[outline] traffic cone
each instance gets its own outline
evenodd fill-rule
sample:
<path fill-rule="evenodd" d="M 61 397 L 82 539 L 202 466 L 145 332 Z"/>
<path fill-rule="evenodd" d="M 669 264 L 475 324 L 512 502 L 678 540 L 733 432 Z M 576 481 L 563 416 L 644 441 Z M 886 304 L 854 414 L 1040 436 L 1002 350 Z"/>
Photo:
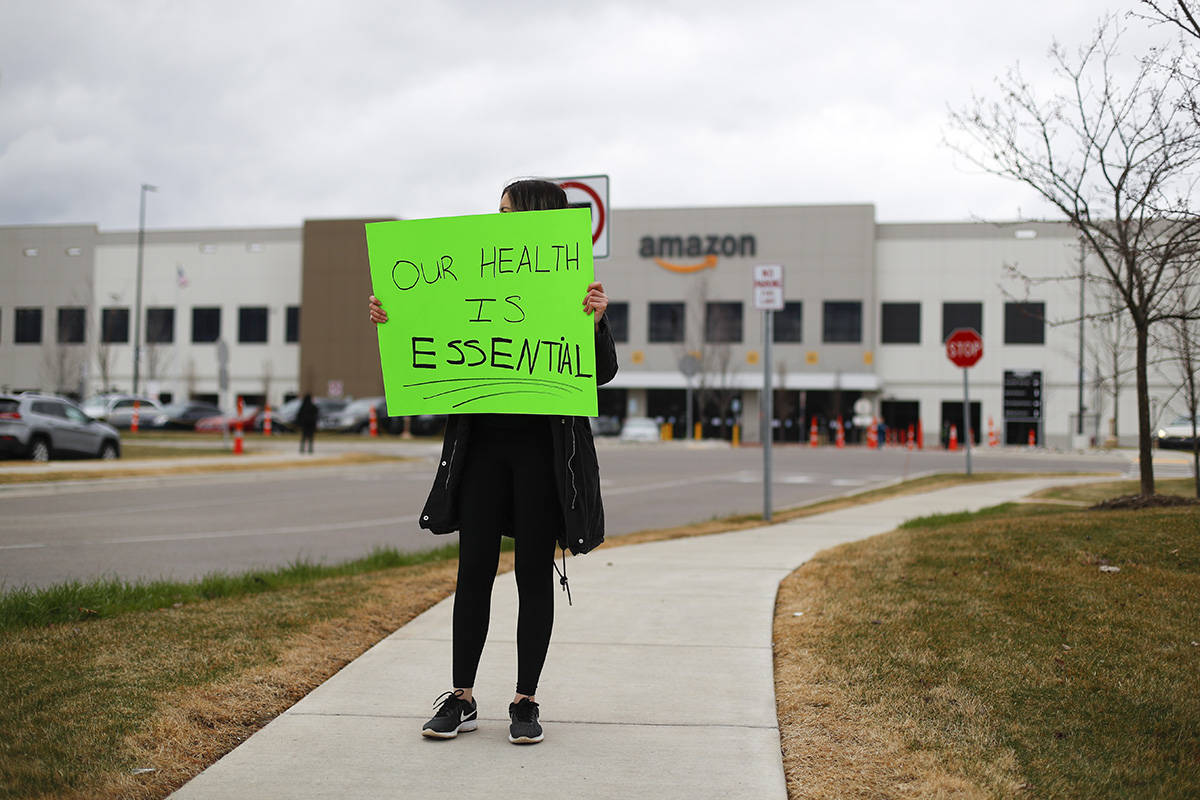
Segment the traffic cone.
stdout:
<path fill-rule="evenodd" d="M 997 434 L 994 427 L 993 418 L 989 415 L 988 422 L 988 441 L 989 447 L 996 447 L 999 443 Z"/>
<path fill-rule="evenodd" d="M 266 403 L 264 408 L 263 431 L 264 436 L 272 436 L 272 417 L 270 403 Z"/>
<path fill-rule="evenodd" d="M 819 446 L 819 435 L 817 419 L 813 417 L 810 428 L 809 445 L 814 448 Z"/>
<path fill-rule="evenodd" d="M 877 449 L 878 445 L 877 424 L 877 419 L 873 418 L 866 434 L 866 444 L 869 449 Z"/>
<path fill-rule="evenodd" d="M 914 448 L 916 441 L 914 430 L 914 425 L 910 424 L 908 427 L 906 444 L 909 450 L 915 449 Z"/>
<path fill-rule="evenodd" d="M 135 399 L 133 406 L 133 409 L 130 429 L 131 433 L 137 433 L 139 430 L 139 415 L 140 401 Z"/>
<path fill-rule="evenodd" d="M 1028 445 L 1031 449 L 1036 447 L 1036 433 L 1034 429 L 1030 429 L 1028 435 Z"/>
<path fill-rule="evenodd" d="M 239 397 L 237 403 L 237 417 L 235 421 L 235 436 L 233 446 L 233 454 L 244 454 L 242 417 L 244 406 L 243 400 Z"/>
<path fill-rule="evenodd" d="M 840 449 L 845 448 L 845 441 L 844 426 L 842 417 L 840 414 L 837 418 L 836 437 L 836 447 Z"/>
<path fill-rule="evenodd" d="M 916 424 L 916 445 L 917 449 L 923 450 L 924 445 L 923 430 L 923 424 L 919 419 Z"/>
<path fill-rule="evenodd" d="M 369 410 L 369 435 L 372 437 L 378 437 L 378 421 L 376 408 L 373 405 Z"/>
<path fill-rule="evenodd" d="M 949 429 L 949 433 L 948 450 L 952 452 L 958 450 L 957 426 L 952 424 Z"/>

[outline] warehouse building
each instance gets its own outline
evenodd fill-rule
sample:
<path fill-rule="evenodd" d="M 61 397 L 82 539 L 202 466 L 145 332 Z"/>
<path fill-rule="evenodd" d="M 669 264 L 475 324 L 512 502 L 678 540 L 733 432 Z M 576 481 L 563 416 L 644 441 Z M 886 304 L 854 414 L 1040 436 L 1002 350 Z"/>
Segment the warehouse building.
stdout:
<path fill-rule="evenodd" d="M 976 441 L 986 441 L 990 428 L 1002 443 L 1072 445 L 1107 439 L 1114 402 L 1107 363 L 1133 364 L 1129 355 L 1102 351 L 1103 331 L 1084 326 L 1084 435 L 1076 435 L 1080 393 L 1080 292 L 1090 312 L 1098 302 L 1081 282 L 1079 241 L 1067 226 L 1054 223 L 877 223 L 872 204 L 616 210 L 611 215 L 610 257 L 595 262 L 611 300 L 609 314 L 618 343 L 620 373 L 600 394 L 601 416 L 650 416 L 672 424 L 683 436 L 690 383 L 694 415 L 707 436 L 730 436 L 736 423 L 745 441 L 757 440 L 764 373 L 763 314 L 753 306 L 752 268 L 760 263 L 783 265 L 785 306 L 774 314 L 771 363 L 775 437 L 785 441 L 807 440 L 814 420 L 823 439 L 840 415 L 853 442 L 875 417 L 893 431 L 922 430 L 927 447 L 946 437 L 952 424 L 962 437 L 963 372 L 947 360 L 943 340 L 954 328 L 973 327 L 983 336 L 984 356 L 969 372 L 971 422 Z M 0 387 L 87 395 L 105 388 L 132 389 L 133 339 L 140 334 L 142 390 L 171 401 L 196 396 L 230 406 L 236 396 L 277 404 L 300 393 L 365 396 L 382 394 L 376 337 L 364 313 L 369 281 L 361 220 L 308 220 L 300 228 L 153 230 L 144 235 L 141 319 L 137 317 L 137 232 L 107 232 L 90 225 L 0 227 Z M 1119 378 L 1117 428 L 1125 445 L 1136 440 L 1136 408 L 1130 375 Z M 1173 381 L 1166 371 L 1151 382 L 1157 409 L 1168 415 Z"/>

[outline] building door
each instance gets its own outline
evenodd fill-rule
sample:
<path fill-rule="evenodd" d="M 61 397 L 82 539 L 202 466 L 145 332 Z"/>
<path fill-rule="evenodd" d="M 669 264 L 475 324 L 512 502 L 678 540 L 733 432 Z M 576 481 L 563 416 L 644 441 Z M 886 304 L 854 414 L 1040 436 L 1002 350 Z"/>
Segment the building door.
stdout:
<path fill-rule="evenodd" d="M 894 442 L 898 444 L 907 442 L 908 432 L 911 426 L 915 438 L 920 420 L 919 401 L 883 400 L 880 405 L 886 436 L 888 432 L 894 432 Z"/>
<path fill-rule="evenodd" d="M 963 422 L 963 404 L 961 400 L 955 401 L 941 401 L 941 443 L 943 447 L 948 446 L 950 436 L 949 432 L 952 425 L 957 428 L 957 439 L 960 445 L 964 442 L 966 433 Z M 980 444 L 980 432 L 981 404 L 977 401 L 971 401 L 970 406 L 972 441 L 974 445 Z"/>
<path fill-rule="evenodd" d="M 648 389 L 646 393 L 647 401 L 647 415 L 656 420 L 659 424 L 668 423 L 673 426 L 673 435 L 676 439 L 685 437 L 686 415 L 686 391 L 682 389 Z"/>

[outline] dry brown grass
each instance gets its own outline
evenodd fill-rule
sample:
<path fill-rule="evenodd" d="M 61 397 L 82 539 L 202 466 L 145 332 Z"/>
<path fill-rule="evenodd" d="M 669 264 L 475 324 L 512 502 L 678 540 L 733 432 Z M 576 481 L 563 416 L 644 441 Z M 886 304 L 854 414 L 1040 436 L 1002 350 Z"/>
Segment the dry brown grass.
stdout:
<path fill-rule="evenodd" d="M 122 797 L 137 800 L 165 797 L 239 744 L 383 638 L 450 594 L 455 584 L 455 561 L 330 580 L 342 583 L 336 593 L 361 597 L 358 603 L 331 618 L 303 628 L 279 644 L 271 658 L 198 687 L 182 687 L 156 697 L 152 723 L 127 736 L 122 744 L 120 762 L 155 768 L 154 772 L 137 775 L 112 770 L 97 774 L 89 784 L 70 792 L 43 794 L 44 800 Z M 240 614 L 243 604 L 256 602 L 256 597 L 212 603 L 220 608 L 187 607 L 167 612 L 189 614 Z M 512 568 L 512 553 L 502 553 L 502 570 Z"/>

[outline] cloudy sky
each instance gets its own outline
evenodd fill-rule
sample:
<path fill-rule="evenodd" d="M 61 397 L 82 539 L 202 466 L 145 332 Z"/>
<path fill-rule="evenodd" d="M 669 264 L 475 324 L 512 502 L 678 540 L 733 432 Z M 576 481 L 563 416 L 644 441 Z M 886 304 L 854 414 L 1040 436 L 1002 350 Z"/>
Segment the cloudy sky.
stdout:
<path fill-rule="evenodd" d="M 78 0 L 8 0 L 0 14 L 0 224 L 95 223 L 108 230 L 136 228 L 140 183 L 160 186 L 147 205 L 148 228 L 295 225 L 307 218 L 362 216 L 426 217 L 491 211 L 506 180 L 517 176 L 608 174 L 615 208 L 873 202 L 881 222 L 1034 216 L 1042 209 L 1025 189 L 976 172 L 944 145 L 948 106 L 960 107 L 1017 61 L 1034 80 L 1049 81 L 1046 50 L 1055 37 L 1070 46 L 1083 42 L 1105 8 L 1093 0 L 1010 0 L 1002 5 L 969 0 L 855 1 L 647 0 L 640 2 L 501 0 L 348 0 L 321 2 Z M 1113 1 L 1108 10 L 1122 13 L 1135 3 Z"/>

